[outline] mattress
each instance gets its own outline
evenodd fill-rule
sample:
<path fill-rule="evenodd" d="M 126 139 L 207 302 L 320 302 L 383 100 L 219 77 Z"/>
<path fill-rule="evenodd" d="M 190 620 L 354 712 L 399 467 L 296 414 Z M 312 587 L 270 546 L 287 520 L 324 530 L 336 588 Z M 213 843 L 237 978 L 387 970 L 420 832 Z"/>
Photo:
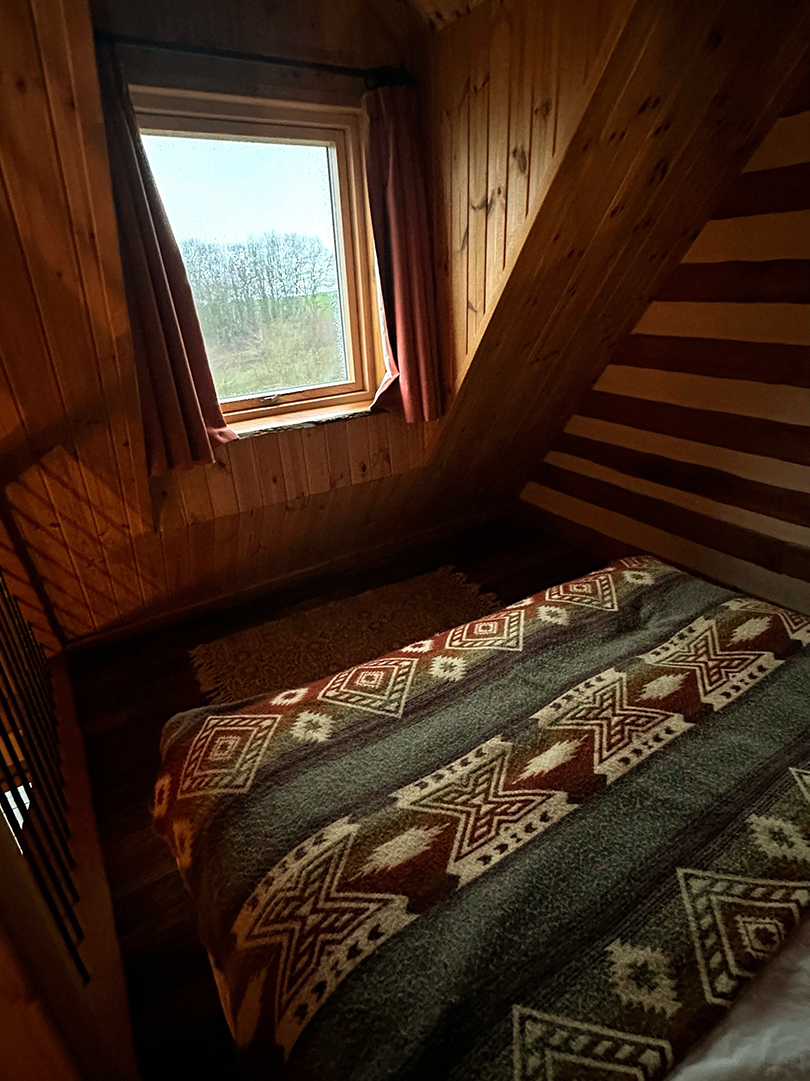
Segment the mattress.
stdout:
<path fill-rule="evenodd" d="M 343 673 L 267 697 L 179 714 L 166 725 L 152 813 L 189 889 L 229 1025 L 247 1068 L 257 1077 L 365 1081 L 441 1078 L 469 1081 L 611 1081 L 615 1078 L 721 1081 L 810 1077 L 791 1008 L 807 991 L 806 913 L 810 905 L 810 618 L 690 577 L 650 556 L 635 556 Z M 770 1027 L 756 1029 L 763 1006 L 732 1005 L 774 953 Z"/>

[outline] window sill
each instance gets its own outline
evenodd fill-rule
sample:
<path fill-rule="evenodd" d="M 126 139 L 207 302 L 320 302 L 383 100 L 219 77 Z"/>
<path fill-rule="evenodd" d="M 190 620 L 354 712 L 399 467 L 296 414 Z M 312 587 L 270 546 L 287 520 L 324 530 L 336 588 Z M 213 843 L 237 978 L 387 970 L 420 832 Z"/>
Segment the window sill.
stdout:
<path fill-rule="evenodd" d="M 253 419 L 231 422 L 227 425 L 240 437 L 251 437 L 270 431 L 302 427 L 368 414 L 372 403 L 368 401 L 334 406 L 320 407 Z"/>

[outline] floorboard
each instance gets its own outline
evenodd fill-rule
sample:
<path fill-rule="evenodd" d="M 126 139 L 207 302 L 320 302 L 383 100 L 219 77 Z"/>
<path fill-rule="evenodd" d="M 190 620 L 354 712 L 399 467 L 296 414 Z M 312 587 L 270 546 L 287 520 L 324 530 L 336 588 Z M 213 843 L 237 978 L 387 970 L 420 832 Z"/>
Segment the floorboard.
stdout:
<path fill-rule="evenodd" d="M 333 576 L 115 644 L 75 652 L 71 656 L 71 672 L 87 750 L 92 787 L 129 992 L 135 1042 L 143 1081 L 194 1077 L 196 1081 L 228 1081 L 241 1077 L 205 953 L 198 942 L 191 905 L 165 844 L 152 833 L 148 805 L 159 764 L 159 738 L 164 723 L 176 712 L 206 704 L 187 655 L 191 648 L 243 628 L 451 564 L 505 604 L 596 568 L 605 560 L 516 522 L 497 522 L 454 537 L 434 547 L 404 554 L 397 562 L 349 575 Z"/>

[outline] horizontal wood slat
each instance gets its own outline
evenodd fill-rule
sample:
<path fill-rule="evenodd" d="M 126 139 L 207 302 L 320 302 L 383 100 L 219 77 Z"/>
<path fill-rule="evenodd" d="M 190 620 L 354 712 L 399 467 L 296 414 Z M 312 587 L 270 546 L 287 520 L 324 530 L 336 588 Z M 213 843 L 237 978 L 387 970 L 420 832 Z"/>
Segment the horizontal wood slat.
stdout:
<path fill-rule="evenodd" d="M 577 412 L 582 415 L 706 444 L 719 446 L 754 454 L 766 452 L 770 457 L 810 466 L 810 427 L 789 424 L 709 410 L 700 410 L 592 390 L 581 402 Z"/>
<path fill-rule="evenodd" d="M 749 173 L 741 175 L 713 213 L 712 218 L 719 219 L 803 210 L 810 207 L 810 163 L 795 165 Z"/>
<path fill-rule="evenodd" d="M 695 541 L 772 571 L 805 581 L 810 581 L 810 548 L 775 539 L 729 523 L 647 496 L 628 491 L 622 487 L 543 463 L 535 477 L 537 483 L 664 530 L 673 535 Z"/>
<path fill-rule="evenodd" d="M 732 505 L 754 512 L 805 526 L 810 522 L 810 493 L 786 489 L 740 477 L 722 470 L 711 468 L 586 438 L 565 432 L 557 440 L 554 450 L 594 462 L 632 476 Z"/>
<path fill-rule="evenodd" d="M 655 297 L 657 301 L 688 301 L 749 303 L 772 302 L 804 304 L 810 302 L 810 260 L 773 260 L 764 262 L 681 263 Z"/>
<path fill-rule="evenodd" d="M 718 378 L 741 379 L 757 382 L 810 388 L 810 347 L 794 345 L 638 334 L 631 334 L 622 341 L 612 358 L 613 363 L 644 368 L 691 373 Z"/>

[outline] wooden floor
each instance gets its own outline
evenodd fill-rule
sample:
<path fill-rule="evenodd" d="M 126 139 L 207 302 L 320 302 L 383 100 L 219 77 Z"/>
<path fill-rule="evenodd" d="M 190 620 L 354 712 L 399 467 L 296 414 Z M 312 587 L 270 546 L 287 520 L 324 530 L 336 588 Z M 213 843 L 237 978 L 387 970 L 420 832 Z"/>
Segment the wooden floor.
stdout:
<path fill-rule="evenodd" d="M 233 631 L 450 564 L 506 603 L 595 569 L 606 561 L 516 522 L 487 525 L 426 550 L 409 553 L 395 564 L 325 579 L 120 643 L 72 653 L 71 672 L 87 750 L 94 797 L 130 997 L 134 1034 L 143 1080 L 193 1078 L 197 1081 L 227 1081 L 241 1076 L 204 951 L 198 942 L 190 904 L 166 845 L 151 832 L 148 804 L 159 765 L 159 738 L 163 724 L 173 713 L 206 704 L 188 660 L 188 649 Z"/>

